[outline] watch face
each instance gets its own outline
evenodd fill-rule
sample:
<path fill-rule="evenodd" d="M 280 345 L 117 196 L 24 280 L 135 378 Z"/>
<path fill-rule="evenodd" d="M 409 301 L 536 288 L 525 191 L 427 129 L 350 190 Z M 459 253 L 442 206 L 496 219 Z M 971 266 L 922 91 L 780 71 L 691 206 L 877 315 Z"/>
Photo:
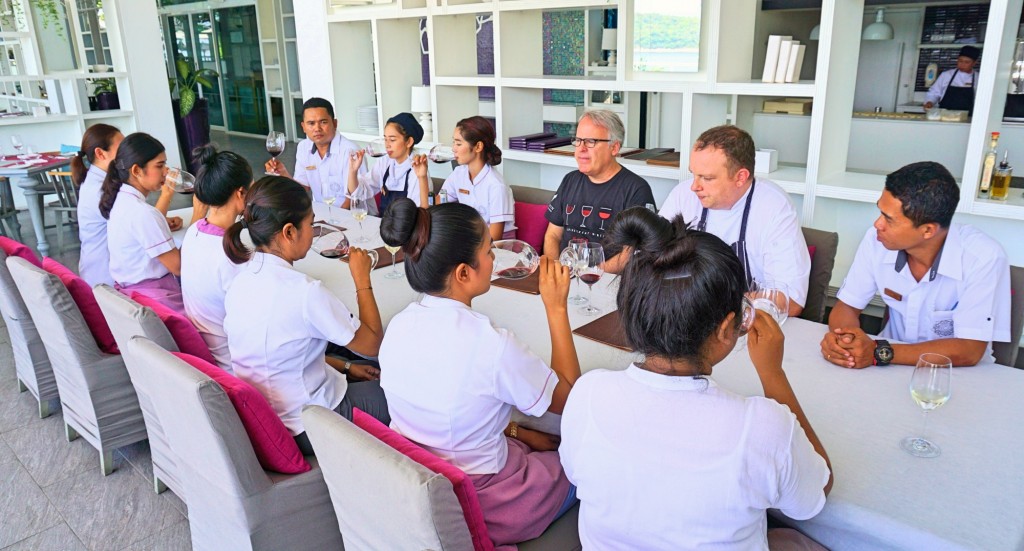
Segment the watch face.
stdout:
<path fill-rule="evenodd" d="M 892 361 L 894 354 L 892 347 L 887 345 L 883 345 L 878 348 L 876 352 L 877 357 L 880 362 L 888 363 Z"/>

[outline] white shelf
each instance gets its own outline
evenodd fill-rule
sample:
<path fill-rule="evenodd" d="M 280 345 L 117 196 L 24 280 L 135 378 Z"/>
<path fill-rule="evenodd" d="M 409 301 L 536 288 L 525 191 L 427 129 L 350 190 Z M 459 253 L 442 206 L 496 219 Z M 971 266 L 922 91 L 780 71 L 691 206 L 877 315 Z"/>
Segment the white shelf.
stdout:
<path fill-rule="evenodd" d="M 780 186 L 788 193 L 797 194 L 802 195 L 806 193 L 806 167 L 791 165 L 779 165 L 776 171 L 769 173 L 756 173 L 755 177 L 771 180 Z"/>
<path fill-rule="evenodd" d="M 570 8 L 583 9 L 605 9 L 618 7 L 615 2 L 608 0 L 517 0 L 513 1 L 496 1 L 499 11 L 545 10 L 566 9 Z"/>
<path fill-rule="evenodd" d="M 15 126 L 33 124 L 38 124 L 55 123 L 73 121 L 77 120 L 78 115 L 58 114 L 51 114 L 43 116 L 24 116 L 0 118 L 0 126 Z"/>
<path fill-rule="evenodd" d="M 884 188 L 885 174 L 873 174 L 858 172 L 846 172 L 835 177 L 824 180 L 817 185 L 815 191 L 816 196 L 859 202 L 872 203 L 877 202 Z"/>
<path fill-rule="evenodd" d="M 532 152 L 510 149 L 503 149 L 502 154 L 504 159 L 529 162 L 540 164 L 565 167 L 576 169 L 577 165 L 574 156 Z M 619 159 L 620 164 L 641 177 L 667 179 L 679 182 L 681 173 L 679 168 L 650 165 L 642 162 L 632 161 L 625 159 Z"/>
<path fill-rule="evenodd" d="M 553 89 L 588 90 L 607 90 L 611 88 L 618 88 L 617 81 L 611 78 L 573 76 L 550 75 L 550 76 L 518 77 L 505 77 L 500 79 L 501 85 L 509 87 Z"/>
<path fill-rule="evenodd" d="M 86 120 L 131 117 L 135 116 L 133 110 L 126 110 L 120 109 L 116 110 L 94 111 L 82 114 L 82 118 Z"/>
<path fill-rule="evenodd" d="M 1017 220 L 1024 220 L 1024 191 L 1020 188 L 1010 188 L 1007 201 L 999 201 L 988 198 L 976 198 L 973 206 L 969 212 L 976 215 Z"/>
<path fill-rule="evenodd" d="M 466 86 L 473 87 L 490 86 L 492 87 L 497 85 L 497 80 L 491 75 L 484 75 L 480 76 L 437 76 L 432 79 L 431 83 L 435 86 Z"/>
<path fill-rule="evenodd" d="M 721 94 L 781 97 L 813 97 L 815 89 L 815 81 L 800 81 L 796 83 L 764 83 L 758 80 L 752 80 L 748 82 L 733 82 L 715 83 L 713 92 Z"/>

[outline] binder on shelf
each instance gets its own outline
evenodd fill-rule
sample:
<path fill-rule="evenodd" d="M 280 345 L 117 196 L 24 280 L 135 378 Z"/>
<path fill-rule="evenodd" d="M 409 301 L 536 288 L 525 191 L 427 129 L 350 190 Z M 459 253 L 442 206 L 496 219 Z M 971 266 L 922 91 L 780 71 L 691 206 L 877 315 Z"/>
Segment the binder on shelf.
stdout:
<path fill-rule="evenodd" d="M 681 152 L 676 151 L 672 151 L 647 159 L 646 163 L 650 165 L 674 167 L 678 168 L 680 165 Z"/>
<path fill-rule="evenodd" d="M 769 35 L 768 44 L 766 52 L 766 60 L 762 78 L 762 82 L 766 83 L 770 83 L 774 82 L 780 53 L 781 43 L 784 40 L 791 40 L 793 36 Z"/>
<path fill-rule="evenodd" d="M 673 152 L 675 148 L 650 148 L 633 153 L 621 155 L 619 156 L 625 160 L 643 162 L 650 158 L 656 157 L 668 153 Z"/>
<path fill-rule="evenodd" d="M 787 73 L 791 52 L 794 46 L 798 46 L 800 42 L 792 40 L 783 40 L 781 43 L 779 52 L 777 65 L 774 80 L 775 83 L 784 83 Z"/>
<path fill-rule="evenodd" d="M 785 82 L 790 83 L 799 81 L 806 49 L 805 45 L 799 44 L 801 45 L 794 45 L 791 50 L 790 57 L 786 73 Z"/>

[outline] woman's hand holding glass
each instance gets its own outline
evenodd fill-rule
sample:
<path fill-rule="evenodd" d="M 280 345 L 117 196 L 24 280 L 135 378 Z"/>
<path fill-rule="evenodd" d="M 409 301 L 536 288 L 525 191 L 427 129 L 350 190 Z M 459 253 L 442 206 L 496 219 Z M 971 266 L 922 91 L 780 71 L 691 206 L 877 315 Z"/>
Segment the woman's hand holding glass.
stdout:
<path fill-rule="evenodd" d="M 421 154 L 412 156 L 412 168 L 415 175 L 419 178 L 424 178 L 428 177 L 428 158 L 424 155 Z"/>
<path fill-rule="evenodd" d="M 348 248 L 349 266 L 357 290 L 363 288 L 370 286 L 370 271 L 375 267 L 378 260 L 377 252 L 374 250 L 366 250 L 356 247 L 352 247 Z"/>
<path fill-rule="evenodd" d="M 353 175 L 357 173 L 363 162 L 364 156 L 366 152 L 363 148 L 352 152 L 350 156 L 348 167 L 348 174 Z"/>
<path fill-rule="evenodd" d="M 539 288 L 542 299 L 547 310 L 560 309 L 565 310 L 567 306 L 567 299 L 573 272 L 572 268 L 555 261 L 543 255 L 540 260 L 540 270 Z"/>
<path fill-rule="evenodd" d="M 753 320 L 746 335 L 748 351 L 752 362 L 762 382 L 768 376 L 782 371 L 782 365 L 785 337 L 780 327 L 771 315 L 763 310 L 756 309 L 744 298 L 744 313 L 753 310 Z M 741 321 L 741 333 L 743 324 L 750 323 Z"/>

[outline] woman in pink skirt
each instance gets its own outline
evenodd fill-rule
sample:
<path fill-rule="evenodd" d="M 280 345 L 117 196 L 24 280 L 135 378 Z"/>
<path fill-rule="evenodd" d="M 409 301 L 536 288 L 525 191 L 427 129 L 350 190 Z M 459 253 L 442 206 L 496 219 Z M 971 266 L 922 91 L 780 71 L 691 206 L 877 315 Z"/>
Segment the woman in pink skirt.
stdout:
<path fill-rule="evenodd" d="M 488 226 L 472 206 L 453 203 L 418 209 L 408 198 L 395 201 L 384 214 L 380 232 L 386 244 L 401 247 L 405 254 L 405 271 L 412 289 L 425 294 L 419 302 L 413 303 L 391 320 L 380 349 L 381 378 L 394 430 L 465 471 L 473 481 L 491 539 L 498 546 L 534 539 L 575 503 L 575 493 L 562 470 L 556 450 L 558 438 L 509 423 L 514 408 L 534 417 L 548 411 L 560 413 L 580 372 L 566 309 L 569 280 L 569 269 L 543 258 L 540 287 L 552 338 L 552 356 L 550 368 L 507 330 L 494 327 L 486 316 L 471 309 L 472 300 L 489 290 L 494 258 Z"/>

